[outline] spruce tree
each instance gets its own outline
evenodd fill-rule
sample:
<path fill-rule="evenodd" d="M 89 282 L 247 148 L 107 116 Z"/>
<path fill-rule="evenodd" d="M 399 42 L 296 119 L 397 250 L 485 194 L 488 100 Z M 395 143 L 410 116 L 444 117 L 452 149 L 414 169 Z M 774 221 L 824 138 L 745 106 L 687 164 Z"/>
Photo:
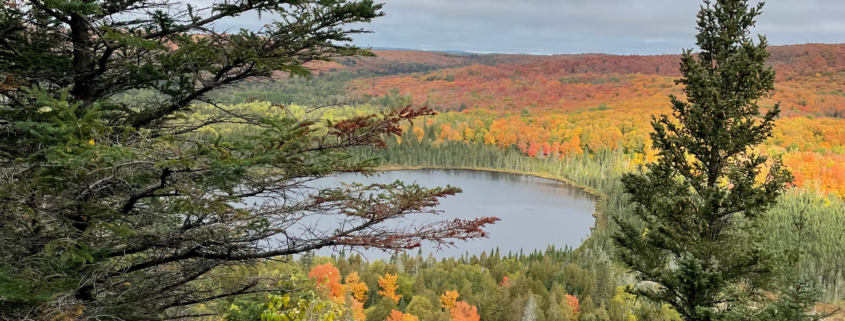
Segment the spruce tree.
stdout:
<path fill-rule="evenodd" d="M 529 290 L 528 295 L 528 299 L 527 299 L 522 318 L 521 321 L 537 321 L 537 312 L 538 306 L 534 297 L 533 293 Z"/>
<path fill-rule="evenodd" d="M 312 64 L 342 57 L 374 55 L 367 50 L 350 45 L 351 37 L 368 31 L 354 28 L 382 16 L 382 5 L 369 0 L 224 0 L 202 7 L 180 0 L 0 0 L 0 150 L 0 320 L 94 319 L 101 320 L 141 320 L 187 318 L 190 308 L 254 293 L 290 290 L 283 281 L 272 278 L 219 279 L 220 272 L 235 267 L 252 267 L 265 260 L 290 260 L 290 256 L 332 246 L 401 250 L 419 247 L 423 241 L 444 243 L 485 235 L 480 228 L 492 220 L 449 221 L 405 228 L 394 223 L 410 213 L 431 212 L 438 199 L 459 192 L 458 188 L 427 188 L 404 184 L 350 185 L 315 189 L 304 184 L 337 171 L 371 173 L 376 165 L 372 160 L 353 161 L 350 148 L 385 148 L 390 137 L 401 134 L 400 124 L 434 113 L 425 108 L 406 108 L 330 121 L 315 110 L 299 115 L 277 101 L 259 105 L 224 106 L 214 98 L 244 82 L 265 83 L 278 74 L 309 77 Z M 231 18 L 253 13 L 276 18 L 257 30 L 220 29 Z M 337 226 L 300 228 L 320 219 L 337 222 Z"/>
<path fill-rule="evenodd" d="M 784 287 L 779 292 L 778 298 L 772 308 L 759 313 L 762 320 L 811 321 L 818 321 L 826 319 L 838 311 L 838 309 L 833 311 L 816 311 L 812 314 L 808 314 L 808 310 L 815 310 L 816 305 L 820 303 L 821 291 L 813 282 L 812 277 L 808 276 L 802 268 L 802 263 L 806 256 L 806 230 L 810 223 L 805 211 L 801 210 L 793 219 L 794 233 L 789 241 L 791 244 L 781 268 Z"/>
<path fill-rule="evenodd" d="M 704 321 L 722 319 L 738 306 L 744 306 L 770 285 L 773 273 L 773 258 L 762 245 L 758 224 L 791 180 L 791 175 L 778 161 L 768 162 L 766 157 L 756 154 L 753 149 L 769 137 L 780 110 L 778 105 L 768 106 L 764 115 L 757 103 L 774 89 L 775 71 L 765 63 L 769 56 L 766 38 L 760 35 L 756 41 L 749 34 L 764 4 L 750 6 L 746 0 L 705 1 L 697 16 L 697 55 L 690 50 L 683 51 L 680 67 L 683 77 L 675 82 L 684 86 L 685 97 L 670 96 L 672 114 L 653 118 L 651 139 L 659 160 L 647 166 L 646 174 L 625 174 L 623 182 L 637 219 L 616 219 L 621 229 L 614 236 L 620 259 L 645 283 L 628 290 L 657 302 L 670 304 L 686 320 Z"/>

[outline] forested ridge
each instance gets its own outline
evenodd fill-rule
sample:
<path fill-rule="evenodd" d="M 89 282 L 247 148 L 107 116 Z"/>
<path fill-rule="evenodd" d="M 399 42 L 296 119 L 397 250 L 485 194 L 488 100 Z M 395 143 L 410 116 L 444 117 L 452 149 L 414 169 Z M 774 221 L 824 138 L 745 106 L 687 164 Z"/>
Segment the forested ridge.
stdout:
<path fill-rule="evenodd" d="M 751 39 L 749 30 L 762 7 L 743 0 L 707 0 L 698 15 L 700 52 L 657 56 L 485 54 L 371 50 L 344 45 L 366 30 L 345 28 L 382 17 L 383 6 L 372 1 L 232 0 L 203 9 L 176 1 L 58 1 L 0 0 L 0 261 L 0 320 L 170 320 L 174 319 L 308 321 L 696 321 L 843 320 L 840 306 L 845 286 L 845 45 L 815 44 L 768 47 L 765 38 Z M 342 172 L 370 175 L 385 170 L 423 167 L 502 171 L 557 180 L 582 188 L 596 197 L 595 225 L 584 244 L 502 253 L 497 249 L 438 260 L 429 252 L 490 236 L 484 228 L 500 219 L 483 217 L 401 225 L 411 214 L 436 215 L 440 199 L 460 194 L 460 186 L 433 187 L 401 182 L 314 187 L 311 182 Z M 283 18 L 255 31 L 216 30 L 214 21 L 251 12 L 268 13 Z M 389 260 L 369 260 L 358 253 L 361 248 L 390 252 Z M 337 249 L 332 256 L 315 256 L 314 250 Z M 317 225 L 320 219 L 337 223 L 328 229 Z"/>
<path fill-rule="evenodd" d="M 278 79 L 272 82 L 252 82 L 218 93 L 215 99 L 241 112 L 263 114 L 289 113 L 305 119 L 310 106 L 345 105 L 320 109 L 319 117 L 333 121 L 401 108 L 410 104 L 430 106 L 441 112 L 401 124 L 402 136 L 388 140 L 386 150 L 363 148 L 352 151 L 356 160 L 375 158 L 385 168 L 413 168 L 420 167 L 500 170 L 561 180 L 584 188 L 599 196 L 597 224 L 591 236 L 572 257 L 589 257 L 579 253 L 606 253 L 612 246 L 613 218 L 631 215 L 620 179 L 623 173 L 638 172 L 656 157 L 648 139 L 650 115 L 668 112 L 667 93 L 679 94 L 670 66 L 677 63 L 677 56 L 650 57 L 585 56 L 514 64 L 474 65 L 448 70 L 426 58 L 424 64 L 398 68 L 396 62 L 359 69 L 342 68 L 310 78 Z M 763 100 L 762 105 L 784 102 L 784 116 L 777 120 L 772 137 L 756 150 L 761 153 L 780 157 L 795 176 L 794 187 L 781 197 L 763 225 L 769 247 L 783 251 L 793 246 L 796 233 L 794 218 L 797 212 L 807 213 L 808 222 L 804 237 L 808 255 L 802 270 L 815 277 L 825 302 L 835 302 L 845 296 L 843 272 L 845 237 L 839 228 L 845 218 L 845 203 L 843 199 L 845 153 L 845 122 L 836 111 L 845 108 L 845 99 L 837 87 L 841 72 L 811 67 L 808 63 L 839 49 L 840 45 L 808 45 L 773 48 L 774 57 L 792 57 L 771 63 L 781 71 L 804 70 L 791 77 L 778 77 L 775 96 Z M 623 269 L 611 260 L 608 264 L 615 273 L 605 287 L 620 289 L 607 297 L 633 301 L 623 310 L 608 299 L 597 303 L 591 294 L 560 283 L 565 292 L 581 302 L 590 301 L 578 320 L 632 320 L 632 316 L 671 320 L 673 315 L 663 308 L 626 297 L 621 288 L 630 282 Z M 435 317 L 450 318 L 430 293 L 466 290 L 459 284 L 421 292 L 409 291 L 392 305 L 375 301 L 379 296 L 374 294 L 361 304 L 362 315 L 384 320 L 389 314 L 372 312 L 389 306 L 406 315 L 394 315 L 392 321 L 410 314 L 406 307 L 415 296 L 428 296 Z M 608 70 L 631 70 L 639 62 L 646 63 L 665 61 L 667 72 L 584 72 L 546 80 L 544 64 L 621 63 L 604 68 Z M 235 138 L 250 133 L 237 125 L 214 125 L 202 129 L 206 136 Z M 523 317 L 529 297 L 523 293 L 511 299 L 511 314 Z M 548 297 L 532 288 L 541 318 L 550 318 Z M 473 262 L 471 252 L 465 259 L 455 258 L 455 264 L 486 270 L 490 268 Z M 476 294 L 466 301 L 474 307 L 491 298 Z M 597 278 L 594 265 L 586 265 L 583 277 Z M 199 108 L 200 114 L 217 115 L 215 108 L 208 106 Z M 369 289 L 378 289 L 377 277 L 370 277 Z M 552 269 L 566 275 L 565 263 Z M 414 54 L 438 57 L 446 54 L 421 52 Z M 121 99 L 137 99 L 145 94 L 139 92 Z M 337 257 L 328 260 L 343 267 L 345 263 Z M 397 272 L 405 281 L 417 276 Z M 487 320 L 485 309 L 479 308 L 481 318 Z M 341 268 L 343 279 L 352 271 Z M 284 109 L 273 109 L 273 104 L 281 104 Z M 548 293 L 557 288 L 549 284 Z M 376 73 L 373 68 L 386 68 Z"/>
<path fill-rule="evenodd" d="M 420 321 L 475 320 L 617 320 L 678 320 L 678 315 L 666 307 L 647 303 L 627 293 L 617 284 L 624 283 L 626 278 L 622 270 L 613 264 L 607 251 L 575 251 L 569 248 L 560 249 L 550 245 L 547 249 L 516 253 L 500 253 L 498 249 L 452 258 L 437 259 L 421 252 L 397 254 L 386 260 L 366 261 L 360 254 L 340 252 L 330 257 L 301 256 L 295 262 L 285 264 L 283 268 L 294 269 L 304 278 L 310 278 L 318 290 L 340 302 L 353 305 L 353 312 L 368 320 L 416 320 Z M 255 303 L 249 300 L 236 300 L 208 308 L 230 307 L 232 303 L 241 311 L 253 310 Z M 270 263 L 257 270 L 275 269 L 281 266 Z M 234 320 L 240 313 L 233 313 Z"/>
<path fill-rule="evenodd" d="M 600 214 L 595 232 L 583 247 L 608 248 L 610 231 L 604 229 L 613 215 L 625 216 L 628 210 L 619 179 L 623 173 L 639 171 L 656 157 L 648 139 L 650 114 L 667 112 L 666 93 L 680 93 L 670 77 L 646 73 L 617 74 L 583 73 L 546 82 L 546 88 L 538 82 L 520 81 L 533 75 L 514 71 L 531 66 L 540 72 L 555 60 L 522 65 L 475 66 L 414 74 L 365 78 L 348 70 L 324 73 L 321 77 L 248 84 L 244 89 L 219 98 L 232 104 L 243 103 L 245 108 L 266 108 L 270 103 L 244 103 L 250 99 L 266 100 L 286 104 L 317 105 L 344 102 L 350 105 L 327 117 L 341 118 L 414 104 L 430 105 L 441 111 L 439 115 L 424 118 L 402 125 L 403 136 L 389 141 L 387 150 L 362 149 L 355 153 L 361 159 L 377 156 L 383 166 L 465 168 L 503 170 L 563 180 L 588 189 L 602 197 L 597 209 Z M 794 213 L 805 211 L 810 219 L 807 232 L 808 262 L 802 268 L 817 277 L 827 302 L 839 300 L 845 293 L 842 287 L 845 238 L 839 228 L 845 216 L 842 194 L 845 187 L 845 119 L 825 115 L 823 111 L 845 108 L 836 80 L 842 74 L 802 65 L 840 50 L 841 45 L 803 45 L 773 48 L 774 64 L 779 70 L 803 70 L 811 75 L 786 80 L 779 76 L 776 86 L 777 94 L 761 104 L 785 101 L 784 116 L 778 120 L 771 138 L 757 149 L 761 153 L 780 157 L 795 176 L 794 187 L 782 197 L 765 224 L 770 246 L 783 249 L 790 247 Z M 581 63 L 594 59 L 630 63 L 654 60 L 676 63 L 677 55 L 652 57 L 621 57 L 603 56 L 572 59 Z M 482 108 L 473 98 L 485 98 L 472 86 L 480 86 L 488 98 L 512 94 L 501 99 L 500 108 Z M 552 107 L 541 102 L 552 98 L 542 87 L 576 98 L 556 100 Z M 364 83 L 383 91 L 361 96 L 357 86 Z M 789 108 L 790 97 L 805 97 L 827 109 L 803 100 Z M 508 69 L 497 73 L 503 80 L 478 71 Z M 413 93 L 416 89 L 426 92 L 426 100 L 419 101 Z M 472 80 L 461 84 L 462 74 Z M 468 104 L 455 97 L 469 97 Z M 269 93 L 285 94 L 275 99 Z M 498 86 L 501 81 L 511 87 Z M 436 56 L 440 53 L 420 53 Z"/>
<path fill-rule="evenodd" d="M 366 77 L 349 70 L 330 72 L 312 79 L 293 79 L 271 83 L 248 83 L 238 90 L 220 95 L 219 101 L 232 104 L 252 100 L 268 100 L 274 103 L 312 105 L 337 104 L 368 104 L 379 107 L 396 108 L 409 104 L 424 105 L 440 111 L 442 115 L 425 120 L 441 141 L 460 141 L 497 146 L 502 149 L 514 146 L 528 156 L 557 157 L 568 154 L 622 148 L 625 153 L 647 160 L 650 115 L 668 112 L 667 94 L 680 94 L 680 88 L 673 83 L 678 56 L 629 56 L 587 55 L 583 57 L 562 58 L 544 55 L 544 61 L 519 63 L 523 56 L 514 56 L 515 61 L 492 66 L 480 65 L 403 75 L 389 65 L 380 65 L 384 73 L 400 73 L 394 76 Z M 781 102 L 783 111 L 772 137 L 760 148 L 760 152 L 780 157 L 795 174 L 797 185 L 841 195 L 845 192 L 845 119 L 841 116 L 845 111 L 845 45 L 797 45 L 772 48 L 771 64 L 778 70 L 774 94 L 760 101 L 762 108 Z M 431 52 L 397 51 L 384 53 L 419 56 L 426 62 L 451 55 Z M 377 58 L 359 58 L 368 62 Z M 653 72 L 661 68 L 666 72 Z"/>

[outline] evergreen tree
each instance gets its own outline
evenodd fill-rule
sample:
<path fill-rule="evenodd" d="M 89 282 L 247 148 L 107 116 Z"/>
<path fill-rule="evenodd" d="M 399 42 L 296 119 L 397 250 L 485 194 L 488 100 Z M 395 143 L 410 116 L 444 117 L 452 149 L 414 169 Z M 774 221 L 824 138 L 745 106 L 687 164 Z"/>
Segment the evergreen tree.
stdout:
<path fill-rule="evenodd" d="M 807 312 L 815 309 L 821 294 L 819 289 L 815 287 L 811 278 L 806 277 L 802 267 L 802 261 L 805 257 L 805 236 L 808 220 L 803 210 L 794 217 L 793 224 L 795 228 L 794 238 L 790 240 L 793 248 L 787 253 L 787 260 L 782 269 L 784 281 L 784 285 L 773 308 L 767 309 L 759 314 L 758 320 L 808 321 L 817 321 L 826 319 L 837 311 L 816 311 L 812 315 Z"/>
<path fill-rule="evenodd" d="M 15 0 L 0 3 L 0 133 L 0 319 L 78 319 L 123 320 L 180 318 L 189 307 L 251 293 L 280 290 L 278 281 L 269 279 L 211 280 L 223 267 L 254 266 L 263 260 L 297 254 L 329 246 L 371 247 L 392 250 L 415 248 L 423 239 L 444 243 L 484 234 L 475 222 L 452 221 L 406 230 L 391 223 L 411 213 L 429 212 L 437 198 L 458 193 L 457 188 L 431 189 L 401 184 L 335 187 L 312 190 L 301 183 L 340 171 L 372 172 L 373 161 L 350 161 L 349 147 L 386 147 L 385 138 L 402 133 L 399 126 L 419 116 L 434 115 L 430 110 L 410 108 L 336 121 L 323 120 L 316 112 L 295 117 L 278 104 L 262 112 L 218 105 L 214 93 L 247 81 L 269 80 L 275 73 L 309 77 L 309 64 L 346 56 L 373 56 L 369 51 L 349 45 L 353 36 L 366 30 L 347 27 L 382 16 L 381 5 L 369 0 L 225 0 L 202 7 L 180 0 Z M 259 14 L 278 18 L 257 30 L 220 30 L 220 23 L 236 16 Z M 294 229 L 301 220 L 320 215 L 343 219 L 336 228 Z M 223 124 L 240 126 L 238 132 L 223 136 L 214 130 Z M 140 90 L 152 96 L 134 101 L 118 99 Z"/>
<path fill-rule="evenodd" d="M 617 285 L 611 270 L 611 261 L 604 259 L 597 263 L 595 271 L 596 277 L 596 288 L 594 297 L 597 302 L 602 303 L 607 303 L 613 296 Z"/>
<path fill-rule="evenodd" d="M 529 291 L 528 296 L 523 313 L 521 321 L 536 321 L 537 319 L 538 305 L 531 291 Z"/>
<path fill-rule="evenodd" d="M 392 311 L 398 309 L 396 302 L 386 297 L 381 297 L 377 304 L 365 310 L 366 320 L 381 321 L 385 320 L 390 315 Z"/>
<path fill-rule="evenodd" d="M 771 283 L 773 259 L 762 246 L 758 224 L 792 177 L 776 160 L 762 173 L 767 158 L 753 153 L 752 149 L 769 137 L 780 110 L 775 104 L 762 116 L 756 101 L 773 91 L 775 71 L 765 63 L 768 57 L 766 37 L 760 36 L 756 42 L 748 35 L 764 5 L 749 6 L 746 0 L 705 1 L 698 15 L 697 56 L 687 49 L 682 55 L 681 70 L 683 77 L 676 82 L 685 86 L 686 100 L 670 95 L 674 120 L 665 114 L 654 120 L 651 138 L 659 156 L 645 174 L 628 174 L 623 177 L 623 183 L 640 221 L 616 219 L 621 229 L 613 238 L 619 246 L 619 257 L 636 275 L 639 280 L 657 283 L 656 288 L 636 287 L 628 290 L 657 302 L 670 304 L 685 320 L 706 321 L 719 319 L 735 307 L 744 305 L 743 298 L 752 299 Z"/>
<path fill-rule="evenodd" d="M 549 294 L 546 311 L 545 313 L 548 321 L 560 321 L 562 316 L 558 302 L 564 294 L 563 288 L 559 283 L 555 283 L 552 288 Z"/>

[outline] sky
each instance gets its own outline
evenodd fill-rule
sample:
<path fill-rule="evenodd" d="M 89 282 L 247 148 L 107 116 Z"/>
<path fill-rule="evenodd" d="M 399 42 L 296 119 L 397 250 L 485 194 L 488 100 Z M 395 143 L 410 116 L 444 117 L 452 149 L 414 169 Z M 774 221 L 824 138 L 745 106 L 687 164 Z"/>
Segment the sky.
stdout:
<path fill-rule="evenodd" d="M 385 47 L 430 50 L 458 50 L 483 53 L 570 54 L 579 53 L 637 54 L 642 55 L 680 53 L 682 49 L 694 47 L 695 16 L 702 2 L 698 0 L 384 0 L 384 16 L 362 27 L 372 30 L 372 34 L 356 35 L 354 44 L 366 47 Z M 768 0 L 753 32 L 765 34 L 772 45 L 815 43 L 845 43 L 845 0 Z M 262 22 L 256 16 L 246 15 L 226 21 L 226 25 L 248 28 L 260 27 L 271 18 L 265 16 Z"/>

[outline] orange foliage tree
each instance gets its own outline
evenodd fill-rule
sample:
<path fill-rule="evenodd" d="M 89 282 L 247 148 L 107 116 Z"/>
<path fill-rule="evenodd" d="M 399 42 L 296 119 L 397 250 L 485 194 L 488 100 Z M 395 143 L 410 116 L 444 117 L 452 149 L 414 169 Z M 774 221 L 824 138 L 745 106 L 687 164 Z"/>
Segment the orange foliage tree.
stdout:
<path fill-rule="evenodd" d="M 392 310 L 391 314 L 389 315 L 385 321 L 419 321 L 418 317 L 414 315 L 400 312 L 396 310 Z"/>
<path fill-rule="evenodd" d="M 389 298 L 397 304 L 402 295 L 395 293 L 398 288 L 397 280 L 398 278 L 398 274 L 391 274 L 387 273 L 384 277 L 379 277 L 378 282 L 379 286 L 383 289 L 378 291 L 378 294 L 384 297 Z"/>
<path fill-rule="evenodd" d="M 504 276 L 502 280 L 502 281 L 498 284 L 503 287 L 508 287 L 509 285 L 509 278 L 508 276 Z"/>
<path fill-rule="evenodd" d="M 352 312 L 352 316 L 354 321 L 365 321 L 366 319 L 366 315 L 364 311 L 363 303 L 360 302 L 356 300 L 352 300 L 350 308 Z"/>
<path fill-rule="evenodd" d="M 577 320 L 578 315 L 580 312 L 580 305 L 578 299 L 570 294 L 565 294 L 563 302 L 566 308 L 566 311 L 570 312 L 569 320 Z"/>
<path fill-rule="evenodd" d="M 459 67 L 437 72 L 454 76 L 454 81 L 412 74 L 351 81 L 352 95 L 383 96 L 394 90 L 410 95 L 419 103 L 424 99 L 443 111 L 467 109 L 460 112 L 446 113 L 424 122 L 428 127 L 413 130 L 418 142 L 429 129 L 438 141 L 459 141 L 517 149 L 532 157 L 553 158 L 618 149 L 630 154 L 635 164 L 650 163 L 655 157 L 648 140 L 651 129 L 649 115 L 669 112 L 666 96 L 670 94 L 683 98 L 685 93 L 673 82 L 680 74 L 677 67 L 678 55 L 648 56 L 563 56 L 532 60 L 524 57 L 502 60 L 502 62 L 522 62 L 518 66 L 500 62 L 493 66 L 471 65 L 431 54 L 389 53 L 405 63 L 411 57 L 433 61 L 453 61 L 441 65 Z M 845 176 L 840 165 L 845 155 L 845 77 L 845 45 L 807 45 L 768 47 L 773 57 L 768 61 L 777 71 L 777 86 L 774 94 L 759 101 L 764 110 L 780 101 L 782 112 L 771 138 L 758 152 L 771 156 L 784 156 L 784 162 L 796 176 L 796 185 L 845 196 Z"/>
<path fill-rule="evenodd" d="M 477 307 L 471 306 L 467 303 L 462 301 L 457 301 L 454 308 L 450 310 L 451 316 L 451 321 L 480 321 L 480 317 L 477 311 Z"/>
<path fill-rule="evenodd" d="M 308 275 L 310 279 L 314 280 L 317 288 L 328 293 L 330 297 L 334 299 L 343 297 L 344 289 L 340 282 L 341 275 L 339 270 L 330 263 L 325 264 L 319 265 L 312 268 Z"/>

